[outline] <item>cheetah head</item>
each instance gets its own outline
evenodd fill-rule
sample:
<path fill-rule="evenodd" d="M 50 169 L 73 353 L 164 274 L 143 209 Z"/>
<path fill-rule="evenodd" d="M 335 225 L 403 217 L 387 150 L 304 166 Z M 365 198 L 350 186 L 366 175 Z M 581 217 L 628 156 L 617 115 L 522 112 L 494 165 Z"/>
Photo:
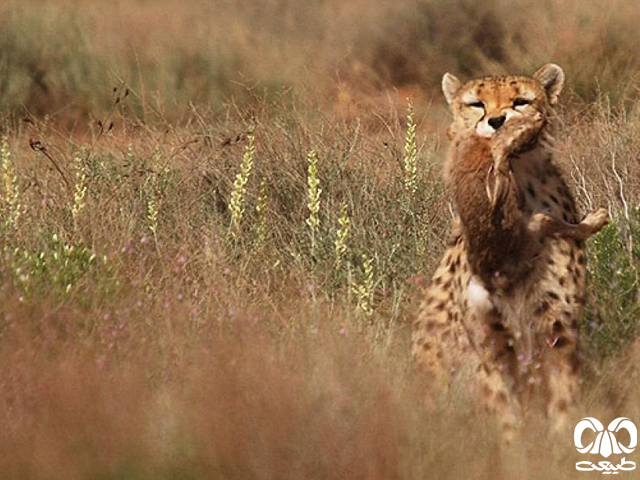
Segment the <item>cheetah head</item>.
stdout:
<path fill-rule="evenodd" d="M 453 116 L 453 121 L 449 129 L 449 136 L 453 137 L 456 133 L 474 128 L 477 134 L 487 138 L 492 137 L 501 126 L 512 118 L 538 112 L 545 118 L 549 116 L 558 99 L 565 78 L 563 70 L 556 64 L 546 64 L 530 77 L 522 76 L 490 76 L 470 81 L 464 84 L 456 77 L 448 73 L 443 76 L 442 89 Z"/>

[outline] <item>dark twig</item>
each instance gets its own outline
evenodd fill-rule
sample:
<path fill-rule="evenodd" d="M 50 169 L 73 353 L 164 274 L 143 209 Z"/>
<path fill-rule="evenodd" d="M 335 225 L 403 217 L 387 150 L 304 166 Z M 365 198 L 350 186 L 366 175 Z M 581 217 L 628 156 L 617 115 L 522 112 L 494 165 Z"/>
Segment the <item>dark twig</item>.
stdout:
<path fill-rule="evenodd" d="M 49 153 L 46 147 L 42 143 L 41 141 L 37 140 L 30 139 L 29 144 L 32 150 L 43 154 L 53 165 L 60 176 L 64 182 L 68 191 L 71 192 L 71 186 L 65 175 L 53 157 Z"/>

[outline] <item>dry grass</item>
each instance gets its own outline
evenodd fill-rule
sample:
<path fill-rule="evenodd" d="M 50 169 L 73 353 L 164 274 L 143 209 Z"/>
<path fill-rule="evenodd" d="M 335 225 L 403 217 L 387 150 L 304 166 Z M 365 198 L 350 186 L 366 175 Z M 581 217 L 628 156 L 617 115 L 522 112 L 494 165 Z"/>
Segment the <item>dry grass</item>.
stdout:
<path fill-rule="evenodd" d="M 408 340 L 421 285 L 443 252 L 450 217 L 449 200 L 440 180 L 446 118 L 436 87 L 444 69 L 468 75 L 489 71 L 529 71 L 550 59 L 565 66 L 569 78 L 567 107 L 560 114 L 559 157 L 584 210 L 607 205 L 616 221 L 591 243 L 589 306 L 584 326 L 585 384 L 574 418 L 593 416 L 607 422 L 619 415 L 640 421 L 637 386 L 640 372 L 638 279 L 640 233 L 640 114 L 633 85 L 638 72 L 636 25 L 640 14 L 637 2 L 522 2 L 517 10 L 508 2 L 399 2 L 392 8 L 382 1 L 156 2 L 112 2 L 107 16 L 103 3 L 63 0 L 53 3 L 7 1 L 0 6 L 0 100 L 19 194 L 15 203 L 6 191 L 5 169 L 0 169 L 0 473 L 1 479 L 316 478 L 381 479 L 468 478 L 580 478 L 571 430 L 552 437 L 540 410 L 532 408 L 513 447 L 502 449 L 492 420 L 477 410 L 462 373 L 451 393 L 433 405 L 423 403 L 428 386 L 412 369 Z M 229 200 L 251 128 L 255 128 L 256 154 L 246 188 L 243 221 L 231 236 Z M 308 225 L 307 154 L 316 150 L 321 203 L 312 248 Z M 416 168 L 406 166 L 405 96 L 411 94 L 416 111 Z M 350 220 L 344 256 L 336 262 L 335 240 L 345 214 Z M 372 313 L 360 306 L 360 292 L 367 297 Z M 415 173 L 408 190 L 405 172 Z"/>

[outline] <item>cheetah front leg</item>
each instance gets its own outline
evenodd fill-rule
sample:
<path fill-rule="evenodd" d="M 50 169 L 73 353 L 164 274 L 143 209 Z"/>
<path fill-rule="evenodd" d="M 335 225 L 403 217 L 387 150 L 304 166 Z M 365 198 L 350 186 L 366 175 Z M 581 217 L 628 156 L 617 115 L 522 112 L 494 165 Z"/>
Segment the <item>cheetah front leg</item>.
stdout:
<path fill-rule="evenodd" d="M 577 395 L 579 382 L 578 359 L 579 337 L 579 323 L 577 319 L 581 310 L 579 295 L 568 295 L 565 288 L 567 282 L 565 277 L 560 276 L 547 279 L 544 286 L 547 290 L 540 301 L 532 311 L 540 328 L 538 344 L 543 352 L 543 367 L 546 389 L 548 393 L 547 412 L 555 431 L 559 431 L 565 428 L 568 418 L 568 412 Z M 553 236 L 576 240 L 585 240 L 599 231 L 608 223 L 608 214 L 606 209 L 602 208 L 588 214 L 579 224 L 571 224 L 549 213 L 535 213 L 527 224 L 528 231 L 538 239 Z M 585 255 L 574 243 L 568 248 L 577 249 L 569 257 L 569 262 L 563 270 L 574 275 L 576 283 L 584 282 Z"/>
<path fill-rule="evenodd" d="M 538 300 L 537 304 L 533 305 L 532 314 L 535 318 L 537 326 L 537 350 L 540 362 L 540 371 L 543 390 L 546 395 L 546 405 L 547 415 L 554 431 L 562 431 L 568 424 L 569 413 L 577 398 L 580 384 L 579 329 L 580 307 L 576 305 L 573 298 L 568 298 L 562 294 L 563 288 L 559 282 L 560 278 L 548 278 L 544 285 L 546 291 Z M 576 268 L 575 263 L 571 268 Z"/>
<path fill-rule="evenodd" d="M 513 336 L 498 308 L 494 306 L 489 293 L 478 278 L 471 276 L 467 289 L 468 320 L 473 327 L 468 329 L 472 346 L 477 352 L 480 361 L 475 382 L 479 388 L 479 396 L 486 411 L 496 416 L 506 441 L 510 441 L 515 433 L 519 416 L 519 406 L 517 400 L 512 393 L 517 380 L 517 362 L 514 346 Z"/>

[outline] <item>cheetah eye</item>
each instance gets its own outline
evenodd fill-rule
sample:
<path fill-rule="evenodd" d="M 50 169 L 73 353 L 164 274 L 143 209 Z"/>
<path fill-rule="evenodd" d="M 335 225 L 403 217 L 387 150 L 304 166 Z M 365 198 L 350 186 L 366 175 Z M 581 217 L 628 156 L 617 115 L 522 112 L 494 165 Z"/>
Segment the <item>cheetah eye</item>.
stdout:
<path fill-rule="evenodd" d="M 467 105 L 468 107 L 477 108 L 483 108 L 484 110 L 484 103 L 479 101 L 475 102 L 469 103 Z"/>
<path fill-rule="evenodd" d="M 520 98 L 518 98 L 513 101 L 513 105 L 514 109 L 516 107 L 528 105 L 532 102 L 531 101 L 526 99 Z"/>

